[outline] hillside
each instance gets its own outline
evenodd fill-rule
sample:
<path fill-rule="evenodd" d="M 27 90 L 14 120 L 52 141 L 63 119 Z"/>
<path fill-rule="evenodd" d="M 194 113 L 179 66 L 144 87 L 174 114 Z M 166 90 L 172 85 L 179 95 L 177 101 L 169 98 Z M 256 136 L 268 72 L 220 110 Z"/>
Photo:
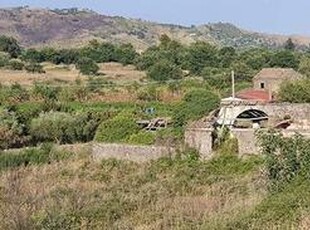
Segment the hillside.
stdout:
<path fill-rule="evenodd" d="M 0 9 L 0 34 L 8 35 L 16 37 L 24 47 L 49 45 L 54 46 L 79 46 L 94 38 L 105 41 L 117 43 L 132 43 L 139 50 L 143 50 L 152 45 L 156 44 L 159 38 L 162 34 L 166 34 L 172 38 L 180 41 L 186 44 L 199 40 L 207 41 L 215 44 L 241 47 L 256 46 L 260 45 L 270 47 L 280 46 L 289 38 L 285 36 L 261 34 L 244 30 L 228 23 L 219 23 L 188 27 L 176 25 L 154 23 L 145 21 L 138 19 L 129 19 L 121 17 L 113 17 L 99 14 L 90 10 L 66 9 L 58 10 L 40 9 L 36 9 L 25 7 L 12 8 Z M 293 41 L 300 47 L 307 46 L 310 42 L 310 38 L 294 36 Z"/>

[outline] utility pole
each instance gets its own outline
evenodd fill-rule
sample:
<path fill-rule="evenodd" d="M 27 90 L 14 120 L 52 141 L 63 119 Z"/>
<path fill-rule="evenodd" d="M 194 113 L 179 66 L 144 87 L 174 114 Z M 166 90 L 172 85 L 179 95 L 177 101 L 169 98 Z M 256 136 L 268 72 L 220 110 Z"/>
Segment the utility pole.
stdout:
<path fill-rule="evenodd" d="M 232 80 L 232 97 L 234 100 L 235 96 L 235 74 L 233 70 L 232 70 L 231 74 Z"/>

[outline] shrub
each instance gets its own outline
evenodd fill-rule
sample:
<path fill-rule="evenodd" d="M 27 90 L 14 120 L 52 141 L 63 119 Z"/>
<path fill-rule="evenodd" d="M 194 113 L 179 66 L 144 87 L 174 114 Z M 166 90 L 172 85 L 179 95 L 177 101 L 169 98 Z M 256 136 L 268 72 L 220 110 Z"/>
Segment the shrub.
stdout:
<path fill-rule="evenodd" d="M 71 155 L 69 153 L 62 151 L 56 151 L 51 144 L 47 143 L 42 145 L 38 148 L 32 148 L 24 150 L 19 153 L 9 153 L 0 154 L 0 170 L 3 170 L 9 168 L 13 168 L 21 166 L 26 166 L 34 164 L 40 164 L 49 163 L 49 162 L 62 160 L 67 158 Z"/>
<path fill-rule="evenodd" d="M 174 80 L 181 79 L 183 76 L 182 70 L 179 67 L 169 61 L 163 60 L 161 61 L 160 61 L 155 64 L 148 69 L 147 74 L 150 79 L 157 81 L 161 81 Z"/>
<path fill-rule="evenodd" d="M 261 146 L 261 150 L 262 154 L 266 156 L 266 164 L 267 174 L 272 186 L 271 188 L 277 190 L 282 189 L 284 185 L 296 178 L 299 174 L 309 178 L 310 175 L 308 170 L 310 166 L 310 142 L 298 134 L 291 138 L 287 138 L 283 137 L 283 135 L 272 130 L 268 131 L 259 133 L 259 142 Z"/>
<path fill-rule="evenodd" d="M 45 100 L 50 100 L 55 101 L 57 98 L 60 91 L 60 87 L 55 87 L 45 84 L 41 84 L 35 83 L 34 87 L 33 88 L 33 94 L 42 98 Z"/>
<path fill-rule="evenodd" d="M 213 110 L 218 107 L 220 100 L 219 96 L 213 92 L 208 90 L 200 89 L 196 89 L 198 90 L 193 90 L 188 93 L 184 96 L 183 100 L 176 108 L 173 119 L 175 127 L 181 127 L 185 125 L 188 120 L 198 119 L 199 118 L 205 115 L 206 115 Z"/>
<path fill-rule="evenodd" d="M 30 126 L 30 133 L 32 138 L 35 143 L 40 142 L 45 142 L 47 141 L 61 143 L 61 144 L 79 142 L 87 142 L 93 140 L 96 130 L 99 125 L 101 121 L 101 117 L 99 113 L 84 113 L 73 115 L 67 113 L 61 112 L 51 112 L 42 114 L 37 118 L 33 119 Z"/>
<path fill-rule="evenodd" d="M 89 58 L 84 57 L 79 59 L 76 65 L 77 69 L 79 69 L 82 74 L 87 75 L 96 75 L 99 70 L 99 66 L 97 65 L 95 61 Z"/>
<path fill-rule="evenodd" d="M 5 53 L 0 52 L 0 67 L 4 67 L 4 66 L 8 65 L 9 61 L 9 56 Z"/>
<path fill-rule="evenodd" d="M 141 132 L 134 134 L 129 137 L 127 142 L 130 144 L 139 145 L 151 145 L 155 143 L 156 135 L 156 133 L 151 132 L 141 131 Z"/>
<path fill-rule="evenodd" d="M 31 63 L 26 65 L 25 64 L 25 68 L 27 72 L 32 73 L 45 73 L 45 72 L 42 65 L 38 63 Z"/>
<path fill-rule="evenodd" d="M 305 80 L 301 80 L 292 82 L 287 82 L 281 85 L 278 95 L 279 100 L 284 101 L 282 102 L 299 103 L 310 103 L 310 93 L 309 89 L 310 85 L 310 79 L 303 79 Z"/>
<path fill-rule="evenodd" d="M 12 58 L 16 58 L 20 55 L 21 51 L 21 49 L 16 39 L 12 37 L 8 37 L 3 35 L 1 36 L 0 37 L 0 51 L 8 53 Z"/>
<path fill-rule="evenodd" d="M 19 84 L 18 83 L 14 83 L 9 87 L 1 88 L 1 103 L 6 105 L 10 104 L 14 104 L 19 102 L 23 102 L 29 100 L 30 96 L 28 91 Z"/>
<path fill-rule="evenodd" d="M 124 141 L 129 137 L 139 131 L 139 128 L 134 119 L 129 116 L 119 115 L 114 118 L 108 120 L 101 123 L 97 130 L 95 138 L 96 141 L 103 142 L 120 142 Z"/>
<path fill-rule="evenodd" d="M 24 66 L 24 63 L 17 59 L 13 59 L 9 61 L 8 66 L 9 64 L 10 69 L 15 70 L 23 70 Z"/>
<path fill-rule="evenodd" d="M 157 88 L 155 87 L 157 86 L 149 86 L 149 87 L 141 89 L 138 91 L 137 96 L 138 99 L 144 101 L 158 101 L 159 97 L 159 93 Z"/>

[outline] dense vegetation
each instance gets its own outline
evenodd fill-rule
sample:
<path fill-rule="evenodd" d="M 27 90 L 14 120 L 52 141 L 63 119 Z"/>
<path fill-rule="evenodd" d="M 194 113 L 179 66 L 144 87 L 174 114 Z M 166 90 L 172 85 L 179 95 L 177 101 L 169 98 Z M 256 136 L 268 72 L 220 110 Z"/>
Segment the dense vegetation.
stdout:
<path fill-rule="evenodd" d="M 58 64 L 76 64 L 77 68 L 84 74 L 96 74 L 98 70 L 96 63 L 110 62 L 113 61 L 121 63 L 125 65 L 130 64 L 136 65 L 138 69 L 146 70 L 151 79 L 159 81 L 165 81 L 173 79 L 181 79 L 188 70 L 191 75 L 199 75 L 214 83 L 218 82 L 222 83 L 229 80 L 229 73 L 233 68 L 236 72 L 236 79 L 239 81 L 250 80 L 254 73 L 264 67 L 281 67 L 299 69 L 303 74 L 308 74 L 307 64 L 310 58 L 307 52 L 299 52 L 294 50 L 295 46 L 290 39 L 281 50 L 272 50 L 261 48 L 256 48 L 244 50 L 237 50 L 232 47 L 217 47 L 204 42 L 198 42 L 194 43 L 189 46 L 185 46 L 171 39 L 167 36 L 163 35 L 160 40 L 160 45 L 151 47 L 141 54 L 138 54 L 130 44 L 118 45 L 107 43 L 101 43 L 95 40 L 91 41 L 87 46 L 76 49 L 64 49 L 58 50 L 53 48 L 33 49 L 22 49 L 14 38 L 0 36 L 0 51 L 8 53 L 9 57 L 2 53 L 0 56 L 0 66 L 8 66 L 8 68 L 18 69 L 22 69 L 22 64 L 17 60 L 9 62 L 9 58 L 18 58 L 29 65 L 27 69 L 31 72 L 40 71 L 39 64 L 46 61 Z M 213 80 L 218 78 L 220 81 Z"/>
<path fill-rule="evenodd" d="M 236 140 L 227 138 L 218 143 L 216 157 L 203 163 L 195 151 L 187 149 L 173 158 L 168 157 L 142 164 L 112 160 L 107 160 L 97 163 L 89 160 L 88 154 L 76 154 L 56 148 L 50 143 L 65 144 L 86 143 L 92 141 L 140 144 L 157 144 L 177 145 L 182 139 L 184 128 L 190 121 L 199 119 L 218 107 L 221 97 L 226 96 L 230 83 L 229 73 L 233 68 L 236 72 L 237 88 L 247 86 L 252 76 L 263 67 L 287 67 L 297 69 L 306 76 L 310 77 L 310 54 L 295 51 L 290 40 L 282 50 L 255 49 L 237 50 L 231 47 L 216 47 L 201 41 L 185 47 L 166 36 L 162 37 L 159 44 L 138 55 L 131 45 L 116 45 L 94 41 L 84 48 L 58 50 L 50 48 L 39 49 L 22 49 L 14 39 L 0 36 L 0 67 L 20 71 L 25 70 L 31 73 L 44 73 L 42 63 L 47 61 L 57 64 L 74 64 L 81 73 L 90 76 L 85 85 L 78 81 L 68 86 L 59 86 L 35 83 L 32 88 L 15 84 L 0 87 L 0 149 L 31 147 L 19 150 L 0 152 L 0 229 L 130 229 L 138 227 L 142 229 L 249 229 L 302 228 L 309 225 L 308 208 L 310 204 L 309 162 L 310 150 L 309 141 L 298 135 L 292 138 L 286 138 L 273 131 L 261 134 L 262 156 L 243 159 L 237 157 Z M 98 64 L 112 61 L 135 65 L 138 69 L 146 71 L 149 80 L 146 85 L 139 83 L 118 87 L 111 83 L 104 82 L 104 76 L 100 76 Z M 282 86 L 278 96 L 281 101 L 310 103 L 309 79 L 287 84 Z M 155 132 L 147 132 L 137 125 L 136 120 L 154 119 L 158 117 L 171 118 L 172 123 L 168 128 Z M 108 102 L 103 98 L 118 91 L 130 94 L 130 100 L 121 102 Z M 178 99 L 174 101 L 164 100 L 164 94 Z"/>
<path fill-rule="evenodd" d="M 255 73 L 264 67 L 283 67 L 294 68 L 309 76 L 308 65 L 310 58 L 309 54 L 295 51 L 293 41 L 288 41 L 285 47 L 281 50 L 254 49 L 244 50 L 237 50 L 231 47 L 217 47 L 204 42 L 198 42 L 185 46 L 163 35 L 160 40 L 160 44 L 152 47 L 141 54 L 137 53 L 131 45 L 117 45 L 92 41 L 86 46 L 81 48 L 57 50 L 53 48 L 33 49 L 22 49 L 14 38 L 0 36 L 0 67 L 19 71 L 24 69 L 31 73 L 44 73 L 42 62 L 51 62 L 57 64 L 74 64 L 81 73 L 90 76 L 87 84 L 82 84 L 78 81 L 70 86 L 54 86 L 46 84 L 36 84 L 31 88 L 25 88 L 18 84 L 0 88 L 1 121 L 0 126 L 0 145 L 1 149 L 36 145 L 43 142 L 68 143 L 87 142 L 94 139 L 106 142 L 155 143 L 164 139 L 178 139 L 182 137 L 182 130 L 190 120 L 198 119 L 213 110 L 217 107 L 221 96 L 226 96 L 230 85 L 230 71 L 234 69 L 236 73 L 237 87 L 246 87 Z M 132 64 L 141 70 L 145 70 L 149 79 L 149 84 L 143 86 L 138 83 L 117 89 L 111 84 L 104 80 L 104 76 L 100 76 L 98 63 L 117 61 L 125 65 Z M 279 93 L 278 98 L 283 101 L 296 102 L 309 102 L 308 79 L 298 82 L 284 84 Z M 159 116 L 172 117 L 173 125 L 165 132 L 160 132 L 151 135 L 137 127 L 135 121 L 142 119 L 151 119 Z M 133 98 L 128 106 L 102 102 L 95 104 L 89 101 L 96 101 L 105 94 L 118 90 L 125 91 Z M 178 101 L 174 103 L 164 101 L 160 98 L 164 91 L 172 96 L 179 95 Z M 149 115 L 145 112 L 148 107 L 156 110 L 155 114 Z M 194 76 L 201 76 L 204 80 L 188 80 Z M 105 85 L 111 88 L 106 91 Z M 158 84 L 150 83 L 153 81 L 159 82 Z M 130 129 L 130 133 L 124 130 Z"/>
<path fill-rule="evenodd" d="M 1 171 L 0 216 L 2 229 L 122 229 L 143 227 L 149 229 L 285 229 L 299 228 L 304 230 L 308 225 L 309 190 L 310 186 L 308 169 L 310 152 L 309 142 L 301 137 L 285 138 L 274 131 L 261 133 L 262 155 L 239 159 L 235 151 L 235 141 L 227 139 L 219 148 L 215 156 L 209 161 L 200 161 L 196 152 L 188 149 L 172 158 L 168 157 L 142 164 L 112 160 L 104 160 L 100 162 L 92 162 L 84 152 L 73 154 L 48 145 L 15 153 L 6 153 L 1 155 Z"/>

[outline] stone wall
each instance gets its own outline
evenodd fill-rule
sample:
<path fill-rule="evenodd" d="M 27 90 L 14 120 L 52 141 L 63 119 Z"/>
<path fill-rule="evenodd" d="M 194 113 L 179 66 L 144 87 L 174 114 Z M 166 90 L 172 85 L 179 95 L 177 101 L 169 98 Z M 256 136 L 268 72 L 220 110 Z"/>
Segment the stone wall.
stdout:
<path fill-rule="evenodd" d="M 270 124 L 274 124 L 278 122 L 276 121 L 283 120 L 285 116 L 290 116 L 293 121 L 292 129 L 306 130 L 310 128 L 310 103 L 299 104 L 283 103 L 263 103 L 245 102 L 241 101 L 243 102 L 239 102 L 231 104 L 223 104 L 220 111 L 218 120 L 222 124 L 225 120 L 232 124 L 237 117 L 239 115 L 243 112 L 252 109 L 259 110 L 264 112 L 268 115 Z"/>
<path fill-rule="evenodd" d="M 232 133 L 234 137 L 238 139 L 238 147 L 239 155 L 242 156 L 246 155 L 259 154 L 259 148 L 257 144 L 257 140 L 255 134 L 255 130 L 253 129 L 232 129 Z"/>
<path fill-rule="evenodd" d="M 92 156 L 94 160 L 100 160 L 112 158 L 120 160 L 128 160 L 136 162 L 144 162 L 157 159 L 166 156 L 170 156 L 175 154 L 176 150 L 173 148 L 166 147 L 150 146 L 137 146 L 121 144 L 112 144 L 98 143 L 94 143 L 92 147 Z"/>
<path fill-rule="evenodd" d="M 191 129 L 187 129 L 185 132 L 185 143 L 190 147 L 195 149 L 200 153 L 202 158 L 205 159 L 211 158 L 213 153 L 212 150 L 212 129 L 202 128 L 195 128 Z"/>

